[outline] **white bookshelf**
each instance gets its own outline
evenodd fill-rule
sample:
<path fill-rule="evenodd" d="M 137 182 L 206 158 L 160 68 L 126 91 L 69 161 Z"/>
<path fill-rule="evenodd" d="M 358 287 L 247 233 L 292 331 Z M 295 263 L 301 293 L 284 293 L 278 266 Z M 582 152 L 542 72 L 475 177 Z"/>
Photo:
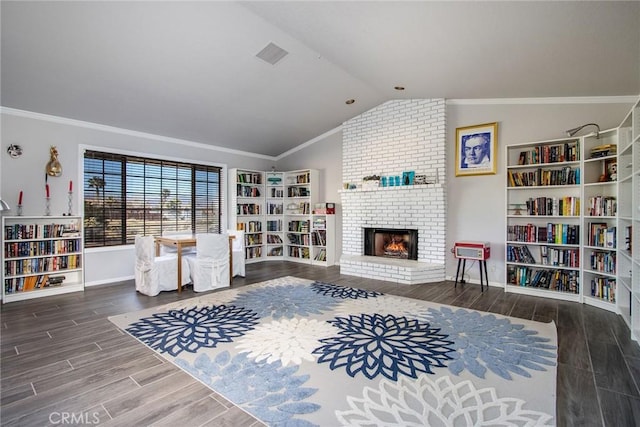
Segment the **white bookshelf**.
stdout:
<path fill-rule="evenodd" d="M 2 299 L 4 303 L 80 291 L 84 290 L 83 222 L 81 216 L 3 216 L 2 221 L 2 245 L 3 255 L 2 284 Z"/>

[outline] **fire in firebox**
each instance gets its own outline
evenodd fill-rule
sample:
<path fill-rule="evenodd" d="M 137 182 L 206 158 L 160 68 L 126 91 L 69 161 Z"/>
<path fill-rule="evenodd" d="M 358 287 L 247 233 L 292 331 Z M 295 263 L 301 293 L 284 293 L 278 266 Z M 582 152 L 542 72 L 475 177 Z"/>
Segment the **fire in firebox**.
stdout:
<path fill-rule="evenodd" d="M 408 249 L 407 244 L 404 238 L 404 235 L 388 234 L 389 242 L 384 244 L 384 256 L 396 258 L 400 258 L 404 259 L 408 258 Z"/>

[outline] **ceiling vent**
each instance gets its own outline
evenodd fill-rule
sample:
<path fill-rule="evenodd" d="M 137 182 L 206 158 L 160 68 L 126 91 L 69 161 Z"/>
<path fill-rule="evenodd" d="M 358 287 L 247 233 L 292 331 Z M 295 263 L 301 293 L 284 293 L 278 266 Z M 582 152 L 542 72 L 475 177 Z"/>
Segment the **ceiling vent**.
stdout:
<path fill-rule="evenodd" d="M 270 42 L 267 46 L 260 51 L 256 56 L 259 58 L 272 65 L 274 65 L 286 56 L 289 53 L 273 43 Z"/>

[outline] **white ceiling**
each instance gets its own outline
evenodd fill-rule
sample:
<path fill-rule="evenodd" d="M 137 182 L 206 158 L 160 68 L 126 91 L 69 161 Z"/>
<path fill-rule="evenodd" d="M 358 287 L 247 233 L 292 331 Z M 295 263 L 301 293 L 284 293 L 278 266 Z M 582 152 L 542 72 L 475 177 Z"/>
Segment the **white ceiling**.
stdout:
<path fill-rule="evenodd" d="M 6 107 L 75 119 L 272 156 L 277 156 L 340 125 L 346 120 L 393 98 L 437 98 L 460 99 L 606 96 L 640 95 L 640 2 L 360 2 L 154 2 L 25 2 L 1 1 L 1 105 Z M 272 66 L 254 56 L 271 41 L 290 53 L 280 62 Z M 407 88 L 402 93 L 393 89 L 398 84 Z M 344 104 L 350 97 L 357 101 L 351 105 Z"/>

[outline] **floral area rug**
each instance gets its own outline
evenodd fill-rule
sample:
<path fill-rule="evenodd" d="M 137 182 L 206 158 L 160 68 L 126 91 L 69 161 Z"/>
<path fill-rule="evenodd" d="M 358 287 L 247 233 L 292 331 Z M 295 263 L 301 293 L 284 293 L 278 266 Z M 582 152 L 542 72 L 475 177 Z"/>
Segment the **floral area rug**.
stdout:
<path fill-rule="evenodd" d="M 231 289 L 137 312 L 111 317 L 112 322 L 235 404 L 270 426 L 380 426 L 555 425 L 557 337 L 555 324 L 534 322 L 332 284 L 291 277 L 285 277 L 236 289 Z"/>

